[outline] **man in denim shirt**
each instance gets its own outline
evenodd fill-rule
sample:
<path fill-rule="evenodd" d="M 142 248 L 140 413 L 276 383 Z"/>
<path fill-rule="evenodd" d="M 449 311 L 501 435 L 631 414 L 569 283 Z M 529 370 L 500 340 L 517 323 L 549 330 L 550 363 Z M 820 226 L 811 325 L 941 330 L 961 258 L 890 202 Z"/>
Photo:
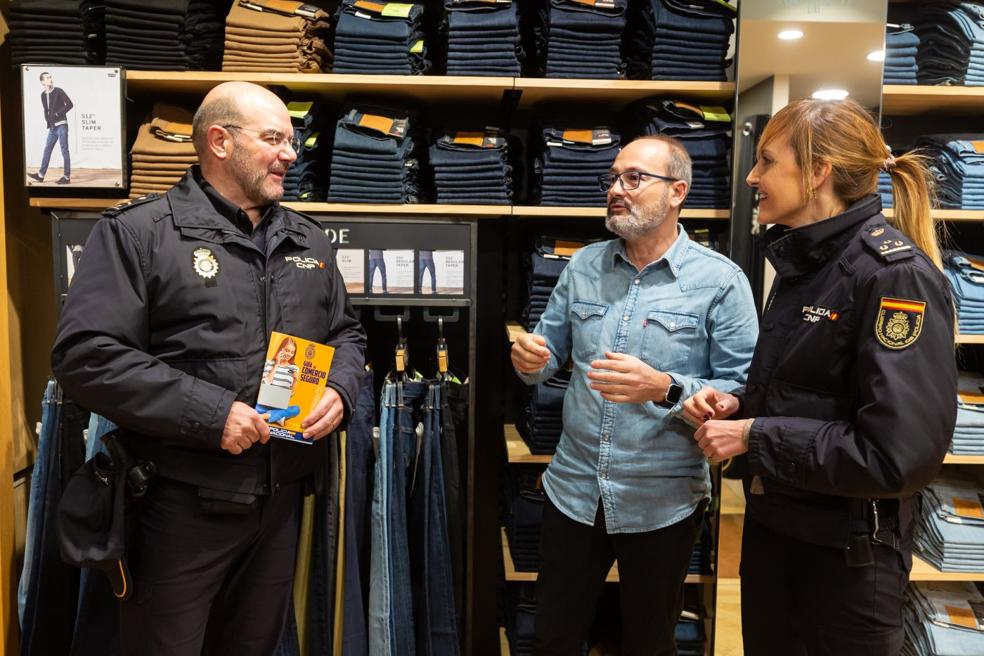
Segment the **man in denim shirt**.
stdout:
<path fill-rule="evenodd" d="M 707 462 L 693 440 L 693 429 L 676 416 L 682 401 L 705 385 L 731 390 L 744 382 L 757 337 L 757 318 L 748 281 L 738 267 L 726 258 L 692 242 L 678 224 L 679 212 L 690 186 L 691 164 L 685 148 L 671 137 L 641 137 L 624 148 L 601 183 L 609 191 L 606 227 L 622 239 L 593 244 L 576 253 L 562 275 L 534 332 L 515 341 L 511 362 L 528 385 L 548 379 L 570 360 L 574 369 L 564 402 L 564 431 L 555 455 L 542 480 L 547 497 L 543 515 L 537 588 L 536 654 L 579 654 L 604 580 L 613 562 L 618 560 L 623 623 L 622 652 L 630 654 L 675 654 L 674 628 L 682 606 L 684 581 L 711 487 Z"/>

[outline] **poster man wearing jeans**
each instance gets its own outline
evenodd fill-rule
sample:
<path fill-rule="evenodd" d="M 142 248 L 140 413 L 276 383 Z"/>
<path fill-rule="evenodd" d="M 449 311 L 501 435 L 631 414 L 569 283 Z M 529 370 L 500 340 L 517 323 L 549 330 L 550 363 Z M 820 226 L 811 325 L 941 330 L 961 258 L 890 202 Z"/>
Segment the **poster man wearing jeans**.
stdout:
<path fill-rule="evenodd" d="M 56 142 L 60 145 L 63 161 L 63 174 L 56 184 L 69 184 L 71 180 L 71 167 L 68 140 L 68 125 L 67 114 L 73 107 L 73 103 L 63 89 L 54 86 L 53 78 L 49 72 L 43 72 L 40 76 L 42 87 L 41 100 L 48 131 L 47 139 L 45 144 L 41 165 L 37 173 L 28 173 L 27 176 L 38 182 L 43 182 L 49 165 L 51 155 Z"/>

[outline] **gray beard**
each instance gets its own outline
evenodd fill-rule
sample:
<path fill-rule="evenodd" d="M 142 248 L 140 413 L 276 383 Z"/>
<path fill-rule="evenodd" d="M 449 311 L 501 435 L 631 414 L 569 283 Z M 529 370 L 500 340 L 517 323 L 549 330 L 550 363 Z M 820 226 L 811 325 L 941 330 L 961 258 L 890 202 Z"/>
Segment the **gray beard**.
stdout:
<path fill-rule="evenodd" d="M 238 146 L 232 153 L 231 170 L 233 176 L 239 184 L 246 198 L 258 206 L 262 206 L 278 200 L 282 197 L 283 193 L 266 194 L 263 189 L 263 184 L 267 171 L 258 171 L 252 170 L 248 158 L 241 154 L 242 149 Z"/>
<path fill-rule="evenodd" d="M 663 224 L 669 215 L 669 208 L 665 196 L 661 201 L 647 206 L 638 207 L 634 205 L 629 207 L 626 215 L 615 216 L 610 213 L 606 216 L 605 226 L 609 231 L 626 240 L 631 240 L 639 238 L 654 230 Z"/>

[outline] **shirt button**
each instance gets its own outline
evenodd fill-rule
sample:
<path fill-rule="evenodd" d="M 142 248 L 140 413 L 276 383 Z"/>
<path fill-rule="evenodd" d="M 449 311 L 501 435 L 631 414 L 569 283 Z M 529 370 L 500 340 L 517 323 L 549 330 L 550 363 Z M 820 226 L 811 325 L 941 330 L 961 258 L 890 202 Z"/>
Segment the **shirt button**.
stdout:
<path fill-rule="evenodd" d="M 200 430 L 201 426 L 200 422 L 194 420 L 191 424 L 192 431 L 196 432 Z"/>
<path fill-rule="evenodd" d="M 630 316 L 628 315 L 624 315 L 623 317 L 623 321 L 627 322 L 630 320 Z"/>
<path fill-rule="evenodd" d="M 610 434 L 606 433 L 602 435 L 602 441 L 607 442 L 610 440 Z"/>
<path fill-rule="evenodd" d="M 640 280 L 638 278 L 633 281 L 633 284 L 637 285 L 640 284 Z"/>

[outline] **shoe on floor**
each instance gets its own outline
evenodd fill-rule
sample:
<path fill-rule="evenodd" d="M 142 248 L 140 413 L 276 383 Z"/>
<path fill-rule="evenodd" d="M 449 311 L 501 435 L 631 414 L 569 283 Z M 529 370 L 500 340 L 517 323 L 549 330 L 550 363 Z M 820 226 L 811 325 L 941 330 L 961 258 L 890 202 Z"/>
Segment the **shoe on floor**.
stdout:
<path fill-rule="evenodd" d="M 41 176 L 35 173 L 27 173 L 27 177 L 28 177 L 38 182 L 43 182 L 44 178 Z"/>
<path fill-rule="evenodd" d="M 70 184 L 71 180 L 68 178 L 63 176 L 58 180 L 57 180 L 56 184 Z"/>

